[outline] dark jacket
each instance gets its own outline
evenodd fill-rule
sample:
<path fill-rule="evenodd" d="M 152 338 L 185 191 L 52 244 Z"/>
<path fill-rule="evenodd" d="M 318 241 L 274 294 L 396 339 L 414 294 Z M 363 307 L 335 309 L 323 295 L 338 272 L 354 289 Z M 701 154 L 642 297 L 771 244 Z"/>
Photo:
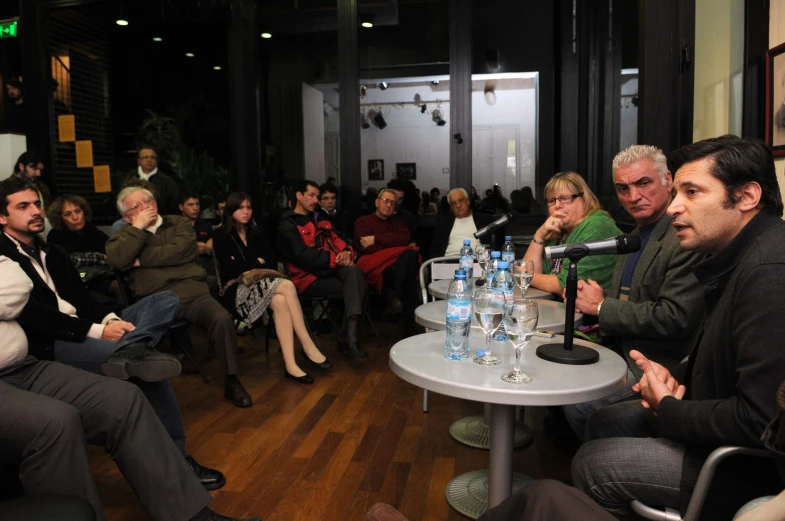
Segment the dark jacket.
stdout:
<path fill-rule="evenodd" d="M 86 223 L 83 229 L 76 232 L 72 231 L 67 228 L 51 230 L 47 237 L 47 241 L 51 244 L 59 246 L 66 250 L 69 254 L 74 253 L 97 252 L 102 253 L 106 253 L 106 243 L 109 238 L 107 235 L 91 223 Z"/>
<path fill-rule="evenodd" d="M 238 278 L 243 272 L 255 269 L 278 269 L 275 251 L 262 227 L 257 227 L 255 233 L 247 237 L 248 245 L 244 244 L 235 230 L 226 234 L 220 226 L 213 235 L 213 251 L 215 255 L 221 287 L 225 287 L 230 281 Z M 227 289 L 223 295 L 223 301 L 226 306 L 233 310 L 237 288 L 237 283 Z M 264 260 L 263 264 L 258 261 L 259 257 Z"/>
<path fill-rule="evenodd" d="M 90 294 L 70 260 L 67 253 L 59 247 L 41 242 L 41 248 L 46 254 L 44 262 L 60 297 L 75 307 L 78 317 L 72 317 L 59 311 L 56 295 L 41 277 L 29 258 L 20 252 L 16 244 L 4 234 L 0 234 L 0 252 L 19 264 L 34 284 L 27 305 L 16 320 L 24 330 L 28 340 L 30 354 L 42 360 L 54 360 L 53 346 L 56 339 L 72 342 L 84 342 L 92 325 L 101 322 L 112 310 L 103 308 Z"/>
<path fill-rule="evenodd" d="M 785 306 L 785 223 L 777 216 L 758 214 L 723 250 L 696 265 L 694 271 L 705 292 L 705 324 L 702 336 L 687 362 L 684 383 L 688 392 L 682 400 L 669 397 L 662 400 L 658 412 L 658 429 L 660 436 L 686 445 L 682 476 L 682 495 L 685 506 L 703 462 L 710 451 L 722 445 L 737 445 L 763 449 L 761 438 L 765 428 L 777 416 L 776 393 L 785 373 L 785 350 L 782 345 L 785 329 L 782 311 Z M 763 493 L 762 483 L 775 484 L 772 464 L 751 459 L 738 458 L 722 465 L 712 487 L 721 493 L 719 501 L 753 488 Z"/>
<path fill-rule="evenodd" d="M 338 208 L 332 216 L 322 209 L 315 210 L 320 219 L 324 219 L 330 221 L 335 229 L 340 233 L 347 236 L 351 235 L 349 228 L 348 215 L 342 208 Z"/>
<path fill-rule="evenodd" d="M 180 215 L 179 206 L 179 188 L 176 181 L 170 176 L 162 172 L 159 167 L 158 172 L 150 178 L 150 183 L 156 188 L 156 201 L 158 206 L 158 210 L 161 215 Z M 128 179 L 138 179 L 139 175 L 137 169 L 127 176 Z"/>
<path fill-rule="evenodd" d="M 455 216 L 450 212 L 449 214 L 439 215 L 434 231 L 429 254 L 429 258 L 443 257 L 449 243 L 449 239 L 455 220 Z M 504 230 L 500 229 L 492 234 L 487 234 L 480 239 L 482 243 L 492 245 L 494 249 L 500 251 L 504 241 Z M 478 230 L 493 222 L 496 218 L 492 215 L 476 212 L 472 212 L 472 216 L 476 227 Z"/>

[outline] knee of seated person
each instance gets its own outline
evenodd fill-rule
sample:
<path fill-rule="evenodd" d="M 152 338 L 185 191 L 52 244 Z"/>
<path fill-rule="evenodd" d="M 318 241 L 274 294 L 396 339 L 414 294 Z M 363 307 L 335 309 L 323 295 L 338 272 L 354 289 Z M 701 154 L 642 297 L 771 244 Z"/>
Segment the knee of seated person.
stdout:
<path fill-rule="evenodd" d="M 596 450 L 595 444 L 604 442 L 602 440 L 598 441 L 583 443 L 573 458 L 571 466 L 571 472 L 573 484 L 575 487 L 587 493 L 590 493 L 591 483 L 591 473 L 592 469 L 601 464 L 601 452 Z"/>
<path fill-rule="evenodd" d="M 273 309 L 279 308 L 282 306 L 288 306 L 286 299 L 283 295 L 279 294 L 275 294 L 272 298 L 270 304 Z"/>
<path fill-rule="evenodd" d="M 39 432 L 49 432 L 55 434 L 59 437 L 67 433 L 73 433 L 82 439 L 83 435 L 83 429 L 79 412 L 76 408 L 63 402 L 58 401 L 50 405 L 42 416 L 44 423 L 41 424 Z"/>

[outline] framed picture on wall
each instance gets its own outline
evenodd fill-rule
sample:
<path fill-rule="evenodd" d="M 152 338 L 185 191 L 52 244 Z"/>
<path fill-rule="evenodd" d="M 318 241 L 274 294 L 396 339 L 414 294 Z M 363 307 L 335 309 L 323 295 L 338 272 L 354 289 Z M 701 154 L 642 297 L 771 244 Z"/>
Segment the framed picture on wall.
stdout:
<path fill-rule="evenodd" d="M 774 156 L 785 156 L 785 43 L 766 51 L 766 127 L 765 132 L 766 142 L 772 149 Z"/>
<path fill-rule="evenodd" d="M 384 180 L 384 161 L 380 159 L 373 160 L 368 160 L 368 181 L 379 181 Z"/>
<path fill-rule="evenodd" d="M 396 163 L 396 176 L 401 179 L 410 180 L 416 180 L 416 163 Z"/>

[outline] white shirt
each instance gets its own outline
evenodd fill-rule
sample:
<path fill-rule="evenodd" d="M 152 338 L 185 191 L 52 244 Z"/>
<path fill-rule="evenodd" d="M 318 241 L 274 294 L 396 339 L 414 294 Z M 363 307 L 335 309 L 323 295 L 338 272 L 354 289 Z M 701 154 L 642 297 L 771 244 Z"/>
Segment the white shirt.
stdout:
<path fill-rule="evenodd" d="M 138 166 L 138 174 L 140 178 L 146 181 L 149 181 L 151 177 L 158 173 L 158 169 L 157 167 L 152 170 L 149 174 L 145 174 L 141 166 Z"/>
<path fill-rule="evenodd" d="M 456 218 L 450 234 L 448 244 L 445 252 L 445 256 L 458 256 L 463 245 L 464 239 L 471 239 L 471 246 L 475 252 L 482 243 L 472 235 L 477 231 L 477 229 L 472 215 L 464 218 Z"/>
<path fill-rule="evenodd" d="M 162 216 L 158 215 L 155 223 L 145 228 L 145 231 L 147 231 L 154 235 L 159 227 L 162 225 Z"/>
<path fill-rule="evenodd" d="M 0 336 L 3 340 L 0 344 L 0 368 L 4 368 L 24 359 L 28 352 L 28 343 L 22 327 L 14 320 L 22 311 L 28 300 L 33 284 L 26 274 L 18 264 L 5 256 L 0 256 Z"/>

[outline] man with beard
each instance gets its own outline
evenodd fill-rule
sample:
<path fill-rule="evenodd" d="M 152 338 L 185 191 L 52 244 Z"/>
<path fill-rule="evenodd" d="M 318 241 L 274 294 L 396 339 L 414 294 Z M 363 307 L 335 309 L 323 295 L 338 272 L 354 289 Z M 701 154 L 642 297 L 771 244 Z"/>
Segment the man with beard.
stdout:
<path fill-rule="evenodd" d="M 6 93 L 8 102 L 6 106 L 4 126 L 4 132 L 26 134 L 27 124 L 27 119 L 25 116 L 24 93 L 22 82 L 13 78 L 6 81 Z"/>

